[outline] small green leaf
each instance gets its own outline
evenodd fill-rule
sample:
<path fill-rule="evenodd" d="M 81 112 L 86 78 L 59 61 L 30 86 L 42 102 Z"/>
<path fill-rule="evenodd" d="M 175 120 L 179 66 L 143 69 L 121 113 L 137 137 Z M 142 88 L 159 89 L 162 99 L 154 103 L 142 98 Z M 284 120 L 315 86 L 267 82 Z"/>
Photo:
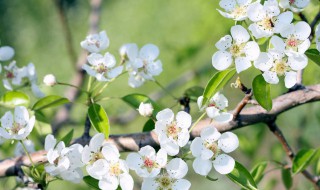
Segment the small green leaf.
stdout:
<path fill-rule="evenodd" d="M 84 176 L 83 179 L 84 182 L 89 186 L 97 190 L 100 190 L 99 185 L 98 186 L 99 182 L 98 180 L 93 178 L 90 176 Z"/>
<path fill-rule="evenodd" d="M 92 104 L 89 108 L 88 110 L 88 114 L 90 121 L 92 125 L 96 130 L 97 131 L 104 134 L 106 138 L 108 140 L 110 128 L 109 121 L 108 117 L 104 109 L 100 105 L 96 104 Z"/>
<path fill-rule="evenodd" d="M 236 161 L 235 166 L 232 172 L 226 175 L 229 179 L 243 188 L 249 190 L 257 190 L 257 187 L 255 182 L 252 176 L 251 175 L 244 166 L 242 166 L 238 161 L 237 163 Z"/>
<path fill-rule="evenodd" d="M 204 99 L 203 100 L 202 105 L 205 105 L 208 100 L 221 89 L 225 86 L 228 81 L 233 77 L 236 72 L 236 71 L 234 68 L 230 68 L 223 71 L 217 72 L 210 80 L 207 84 L 204 91 L 203 95 Z"/>
<path fill-rule="evenodd" d="M 219 179 L 217 178 L 213 178 L 207 175 L 206 178 L 207 179 L 211 181 L 217 181 Z"/>
<path fill-rule="evenodd" d="M 143 132 L 147 132 L 152 131 L 155 127 L 155 122 L 151 119 L 149 119 L 145 124 L 143 128 Z"/>
<path fill-rule="evenodd" d="M 320 66 L 320 54 L 318 50 L 316 49 L 308 49 L 305 53 L 307 57 L 315 63 Z"/>
<path fill-rule="evenodd" d="M 74 129 L 71 129 L 62 139 L 61 137 L 61 142 L 62 140 L 67 147 L 70 143 L 73 137 Z"/>
<path fill-rule="evenodd" d="M 184 95 L 190 98 L 190 101 L 197 102 L 198 97 L 202 95 L 204 91 L 204 88 L 199 86 L 195 86 L 190 88 L 189 87 L 186 91 L 185 89 Z"/>
<path fill-rule="evenodd" d="M 43 112 L 39 111 L 35 111 L 35 116 L 37 121 L 40 121 L 46 123 L 50 123 L 50 122 L 46 116 L 45 116 Z"/>
<path fill-rule="evenodd" d="M 311 149 L 301 149 L 296 155 L 293 160 L 292 171 L 292 172 L 294 175 L 304 170 L 305 170 L 306 166 L 307 168 L 311 162 L 318 157 L 319 157 L 320 152 L 320 148 L 319 150 Z"/>
<path fill-rule="evenodd" d="M 141 102 L 146 103 L 151 103 L 154 109 L 153 114 L 154 118 L 155 117 L 157 112 L 161 111 L 163 109 L 160 106 L 147 96 L 142 94 L 138 94 L 136 93 L 134 94 L 130 94 L 123 97 L 122 96 L 122 100 L 128 104 L 132 107 L 137 110 L 138 109 Z"/>
<path fill-rule="evenodd" d="M 292 186 L 292 178 L 290 168 L 285 169 L 283 168 L 281 172 L 282 176 L 282 180 L 286 188 L 286 189 L 290 189 Z"/>
<path fill-rule="evenodd" d="M 65 104 L 69 103 L 70 101 L 66 98 L 55 95 L 50 95 L 43 98 L 42 98 L 36 102 L 32 108 L 32 109 L 36 111 L 52 107 L 54 107 Z"/>
<path fill-rule="evenodd" d="M 270 93 L 270 84 L 265 81 L 262 75 L 259 75 L 255 77 L 252 84 L 253 89 L 253 93 L 257 101 L 262 107 L 268 111 L 270 111 L 272 108 L 272 101 Z"/>
<path fill-rule="evenodd" d="M 11 92 L 6 92 L 0 99 L 0 106 L 8 107 L 9 108 L 13 108 L 17 106 L 23 106 L 28 107 L 30 100 L 29 96 L 21 92 L 15 91 L 9 91 Z"/>
<path fill-rule="evenodd" d="M 268 162 L 264 161 L 265 162 L 261 162 L 254 166 L 251 172 L 251 174 L 255 182 L 258 183 L 260 182 L 264 175 L 264 172 L 267 166 Z"/>

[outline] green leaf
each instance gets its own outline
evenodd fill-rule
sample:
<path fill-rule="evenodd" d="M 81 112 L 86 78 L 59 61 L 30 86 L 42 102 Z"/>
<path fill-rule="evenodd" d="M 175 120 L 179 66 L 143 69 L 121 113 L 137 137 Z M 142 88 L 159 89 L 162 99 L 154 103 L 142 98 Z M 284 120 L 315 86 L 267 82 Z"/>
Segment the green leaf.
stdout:
<path fill-rule="evenodd" d="M 71 129 L 61 140 L 61 142 L 62 140 L 67 147 L 70 143 L 73 137 L 74 129 Z"/>
<path fill-rule="evenodd" d="M 39 111 L 35 111 L 35 116 L 37 121 L 40 121 L 46 123 L 50 123 L 50 122 L 46 116 L 45 116 L 43 112 Z"/>
<path fill-rule="evenodd" d="M 93 104 L 89 107 L 88 112 L 88 116 L 92 125 L 96 130 L 97 131 L 104 134 L 106 139 L 108 139 L 109 135 L 110 128 L 109 121 L 108 117 L 104 109 L 100 105 L 96 104 Z"/>
<path fill-rule="evenodd" d="M 93 178 L 90 176 L 84 176 L 83 179 L 84 182 L 89 186 L 97 190 L 100 190 L 99 185 L 98 186 L 99 182 L 98 180 Z"/>
<path fill-rule="evenodd" d="M 305 53 L 307 57 L 315 63 L 320 66 L 320 54 L 318 50 L 316 49 L 308 49 Z"/>
<path fill-rule="evenodd" d="M 259 75 L 255 77 L 252 84 L 253 89 L 253 93 L 257 101 L 262 107 L 268 111 L 270 111 L 272 108 L 272 101 L 270 93 L 270 84 L 265 81 L 262 75 Z"/>
<path fill-rule="evenodd" d="M 264 172 L 267 166 L 268 162 L 264 161 L 265 162 L 261 162 L 254 166 L 251 172 L 251 174 L 255 182 L 258 183 L 260 182 L 264 175 Z"/>
<path fill-rule="evenodd" d="M 313 149 L 301 149 L 296 155 L 293 160 L 292 171 L 292 172 L 294 175 L 304 170 L 305 170 L 305 168 L 309 166 L 309 165 L 315 158 L 319 157 L 320 151 L 320 149 L 317 150 Z"/>
<path fill-rule="evenodd" d="M 206 178 L 207 179 L 211 181 L 217 181 L 219 179 L 217 178 L 213 178 L 207 175 Z"/>
<path fill-rule="evenodd" d="M 23 106 L 28 107 L 30 100 L 29 96 L 21 92 L 15 91 L 9 91 L 11 92 L 6 92 L 0 99 L 0 106 L 8 107 L 9 108 L 13 108 L 17 106 Z"/>
<path fill-rule="evenodd" d="M 146 103 L 151 103 L 154 109 L 153 114 L 154 118 L 156 115 L 156 113 L 162 110 L 161 106 L 160 106 L 147 96 L 142 94 L 134 93 L 136 94 L 130 94 L 123 97 L 122 96 L 122 100 L 128 104 L 132 107 L 137 110 L 138 109 L 141 102 Z"/>
<path fill-rule="evenodd" d="M 66 98 L 55 95 L 50 95 L 45 97 L 44 97 L 37 101 L 32 108 L 32 109 L 36 111 L 52 107 L 54 107 L 65 104 L 69 103 L 70 101 Z"/>
<path fill-rule="evenodd" d="M 282 176 L 282 180 L 286 188 L 286 189 L 290 189 L 292 186 L 292 178 L 290 168 L 285 169 L 283 168 L 281 172 Z"/>
<path fill-rule="evenodd" d="M 208 100 L 221 89 L 223 88 L 234 75 L 236 72 L 237 71 L 233 68 L 229 69 L 227 69 L 223 71 L 217 72 L 210 80 L 206 86 L 203 95 L 204 99 L 203 100 L 202 105 L 205 105 Z"/>
<path fill-rule="evenodd" d="M 145 124 L 143 128 L 143 132 L 147 132 L 151 131 L 155 128 L 155 124 L 153 120 L 151 119 L 149 119 Z"/>
<path fill-rule="evenodd" d="M 189 87 L 186 91 L 185 89 L 184 95 L 190 98 L 190 101 L 197 102 L 198 97 L 202 95 L 204 91 L 204 88 L 199 86 L 195 86 L 190 88 Z"/>
<path fill-rule="evenodd" d="M 251 175 L 244 166 L 242 166 L 238 161 L 237 163 L 236 161 L 235 166 L 232 172 L 226 175 L 229 179 L 243 188 L 249 190 L 257 190 L 257 187 L 255 182 L 252 176 Z"/>

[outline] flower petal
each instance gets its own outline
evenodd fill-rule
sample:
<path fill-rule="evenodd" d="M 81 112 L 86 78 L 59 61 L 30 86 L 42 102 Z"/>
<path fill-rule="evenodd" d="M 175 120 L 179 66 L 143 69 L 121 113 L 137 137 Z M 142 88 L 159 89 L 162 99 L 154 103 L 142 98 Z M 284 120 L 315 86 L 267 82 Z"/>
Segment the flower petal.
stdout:
<path fill-rule="evenodd" d="M 235 64 L 237 72 L 238 73 L 242 72 L 242 71 L 246 70 L 251 67 L 251 63 L 250 60 L 245 57 L 237 57 L 235 60 Z"/>
<path fill-rule="evenodd" d="M 204 176 L 209 175 L 207 174 L 211 171 L 212 167 L 212 164 L 210 160 L 204 160 L 200 158 L 196 158 L 193 163 L 193 167 L 195 172 L 200 175 Z"/>
<path fill-rule="evenodd" d="M 286 72 L 285 75 L 285 84 L 286 88 L 290 88 L 294 86 L 296 84 L 297 80 L 296 81 L 297 77 L 297 73 L 293 71 L 289 71 L 291 72 Z"/>
<path fill-rule="evenodd" d="M 222 149 L 225 153 L 229 153 L 235 150 L 239 146 L 239 142 L 238 138 L 234 133 L 230 132 L 226 132 L 222 134 L 218 141 L 218 145 L 220 149 Z"/>
<path fill-rule="evenodd" d="M 221 134 L 216 128 L 212 126 L 208 126 L 208 127 L 203 128 L 200 134 L 202 140 L 203 139 L 205 141 L 214 142 L 218 140 L 220 138 Z"/>
<path fill-rule="evenodd" d="M 127 173 L 123 173 L 125 174 L 121 174 L 120 177 L 120 186 L 122 190 L 132 190 L 134 185 L 134 182 L 132 176 Z"/>
<path fill-rule="evenodd" d="M 239 44 L 242 43 L 247 42 L 250 38 L 250 36 L 246 29 L 240 25 L 236 25 L 232 27 L 231 28 L 231 35 L 234 41 Z"/>
<path fill-rule="evenodd" d="M 220 50 L 225 50 L 230 47 L 231 47 L 232 43 L 232 37 L 229 35 L 227 35 L 223 37 L 214 45 Z"/>
<path fill-rule="evenodd" d="M 279 83 L 279 79 L 277 75 L 277 73 L 270 71 L 266 71 L 262 74 L 266 82 L 270 83 L 271 84 L 277 84 Z"/>
<path fill-rule="evenodd" d="M 190 115 L 191 114 L 187 114 L 189 113 L 183 111 L 179 111 L 176 116 L 177 126 L 181 128 L 186 128 L 186 129 L 190 127 L 191 125 L 192 119 Z"/>
<path fill-rule="evenodd" d="M 263 71 L 267 71 L 272 67 L 273 61 L 272 56 L 269 54 L 265 52 L 261 52 L 257 60 L 254 61 L 254 66 L 260 70 Z"/>
<path fill-rule="evenodd" d="M 179 179 L 173 184 L 172 189 L 175 190 L 189 190 L 191 186 L 191 184 L 188 180 L 184 179 Z"/>
<path fill-rule="evenodd" d="M 223 175 L 226 174 L 231 173 L 234 168 L 235 164 L 235 160 L 231 157 L 230 156 L 225 154 L 221 154 L 213 161 L 213 165 L 216 171 Z"/>
<path fill-rule="evenodd" d="M 159 114 L 156 115 L 156 119 L 159 120 L 163 121 L 167 123 L 171 123 L 172 122 L 174 118 L 174 114 L 172 110 L 168 108 L 165 109 L 157 113 Z"/>
<path fill-rule="evenodd" d="M 294 27 L 295 31 L 295 33 L 296 37 L 300 40 L 305 40 L 309 37 L 311 33 L 311 29 L 310 25 L 303 21 L 299 21 L 301 22 L 296 23 Z"/>
<path fill-rule="evenodd" d="M 244 48 L 244 51 L 246 55 L 246 58 L 250 60 L 251 61 L 255 60 L 259 57 L 260 53 L 260 49 L 258 44 L 255 42 L 251 41 L 247 43 Z"/>
<path fill-rule="evenodd" d="M 153 61 L 154 60 L 158 57 L 159 53 L 159 51 L 158 47 L 153 44 L 146 44 L 146 45 L 142 47 L 139 53 L 139 56 L 143 59 L 149 60 Z"/>
<path fill-rule="evenodd" d="M 224 70 L 228 68 L 232 63 L 233 59 L 231 54 L 229 52 L 225 51 L 217 51 L 212 57 L 212 64 L 215 69 L 220 70 Z"/>
<path fill-rule="evenodd" d="M 182 178 L 186 175 L 188 171 L 188 167 L 185 161 L 184 161 L 180 158 L 174 158 L 167 164 L 166 169 L 170 177 L 177 179 L 181 179 Z"/>
<path fill-rule="evenodd" d="M 214 118 L 215 121 L 218 122 L 224 123 L 229 122 L 233 119 L 233 114 L 226 112 L 221 112 L 223 113 L 219 113 L 221 114 L 215 117 Z"/>

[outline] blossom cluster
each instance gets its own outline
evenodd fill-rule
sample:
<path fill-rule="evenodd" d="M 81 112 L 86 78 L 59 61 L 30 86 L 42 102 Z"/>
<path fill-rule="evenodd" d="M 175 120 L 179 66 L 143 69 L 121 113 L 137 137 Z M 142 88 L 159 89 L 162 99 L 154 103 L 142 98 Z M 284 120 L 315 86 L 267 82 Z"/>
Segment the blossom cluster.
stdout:
<path fill-rule="evenodd" d="M 230 31 L 231 35 L 227 35 L 220 39 L 215 45 L 218 50 L 212 57 L 212 64 L 215 69 L 220 70 L 225 70 L 234 62 L 237 73 L 239 73 L 253 66 L 261 71 L 265 81 L 271 84 L 275 84 L 279 83 L 279 77 L 284 76 L 284 81 L 287 88 L 293 87 L 297 81 L 297 71 L 305 68 L 308 62 L 305 52 L 310 46 L 310 42 L 309 37 L 311 33 L 311 29 L 308 23 L 301 21 L 293 23 L 293 12 L 298 12 L 303 10 L 308 4 L 309 0 L 296 0 L 292 1 L 286 0 L 281 0 L 279 4 L 277 0 L 267 0 L 262 4 L 259 2 L 228 0 L 220 0 L 220 6 L 227 12 L 218 11 L 225 17 L 244 22 L 248 24 L 248 30 L 241 25 L 232 26 Z M 256 41 L 262 38 L 269 39 L 269 47 L 263 52 Z M 282 12 L 280 8 L 284 8 Z"/>

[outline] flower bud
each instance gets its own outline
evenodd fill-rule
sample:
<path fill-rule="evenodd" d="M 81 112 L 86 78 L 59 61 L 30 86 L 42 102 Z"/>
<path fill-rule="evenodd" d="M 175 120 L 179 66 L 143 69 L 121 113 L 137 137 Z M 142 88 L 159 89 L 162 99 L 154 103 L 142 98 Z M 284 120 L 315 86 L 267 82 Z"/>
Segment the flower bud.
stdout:
<path fill-rule="evenodd" d="M 15 53 L 13 48 L 9 46 L 4 46 L 0 48 L 0 61 L 7 61 L 11 59 L 14 55 L 14 53 Z"/>
<path fill-rule="evenodd" d="M 139 109 L 138 110 L 140 115 L 145 116 L 143 117 L 148 117 L 152 115 L 153 111 L 154 110 L 152 105 L 153 104 L 149 103 L 144 104 L 142 101 L 139 106 Z"/>
<path fill-rule="evenodd" d="M 53 85 L 57 84 L 55 76 L 53 74 L 49 74 L 45 76 L 43 80 L 43 82 L 46 84 L 44 85 L 51 86 L 55 86 Z"/>

